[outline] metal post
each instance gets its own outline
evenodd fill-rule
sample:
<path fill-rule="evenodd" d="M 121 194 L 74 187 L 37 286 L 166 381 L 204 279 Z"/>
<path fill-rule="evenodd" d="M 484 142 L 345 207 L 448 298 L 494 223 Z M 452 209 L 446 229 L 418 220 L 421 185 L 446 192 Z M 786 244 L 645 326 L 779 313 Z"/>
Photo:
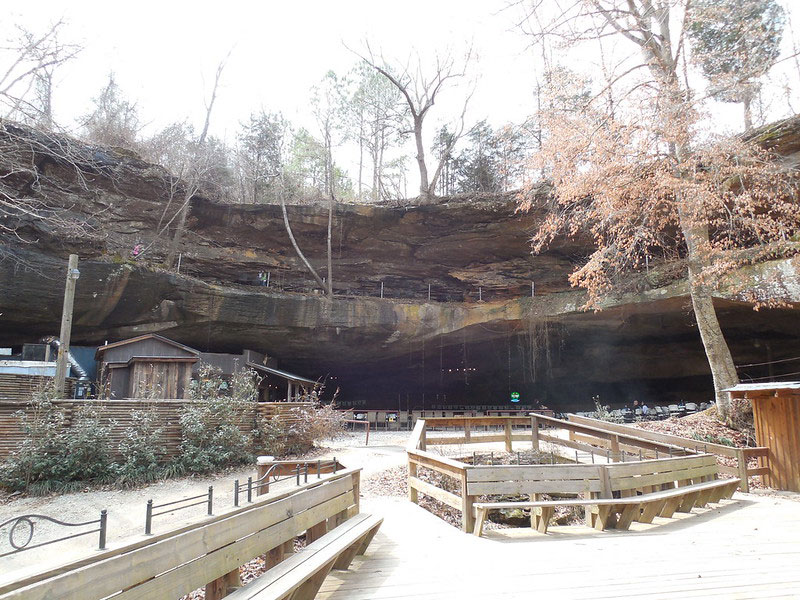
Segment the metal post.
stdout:
<path fill-rule="evenodd" d="M 575 461 L 577 465 L 579 462 L 578 450 L 575 450 Z"/>
<path fill-rule="evenodd" d="M 534 297 L 535 295 L 535 285 L 533 281 L 531 283 L 531 297 Z"/>
<path fill-rule="evenodd" d="M 642 461 L 642 451 L 640 448 L 639 453 L 639 461 Z"/>
<path fill-rule="evenodd" d="M 266 287 L 269 287 L 270 283 L 270 280 L 271 274 L 268 270 L 267 274 Z"/>
<path fill-rule="evenodd" d="M 517 453 L 518 465 L 521 465 L 521 458 L 520 453 L 518 450 Z"/>
<path fill-rule="evenodd" d="M 551 451 L 551 465 L 555 464 L 554 453 L 554 451 Z"/>
<path fill-rule="evenodd" d="M 100 515 L 99 545 L 99 550 L 105 550 L 106 546 L 107 530 L 107 509 L 102 509 Z"/>
<path fill-rule="evenodd" d="M 594 453 L 593 451 L 590 451 L 591 457 L 591 464 L 595 464 L 595 460 Z"/>
<path fill-rule="evenodd" d="M 176 273 L 180 273 L 181 262 L 182 258 L 182 253 L 179 253 L 176 270 Z"/>
<path fill-rule="evenodd" d="M 321 477 L 321 460 L 318 459 L 317 464 L 317 478 L 320 479 Z"/>
<path fill-rule="evenodd" d="M 300 474 L 301 470 L 299 462 L 296 466 L 296 485 L 300 486 Z"/>
<path fill-rule="evenodd" d="M 625 463 L 625 453 L 624 451 L 620 451 L 621 458 L 621 462 Z"/>
<path fill-rule="evenodd" d="M 428 289 L 428 301 L 432 300 L 431 299 L 431 285 L 429 282 Z"/>
<path fill-rule="evenodd" d="M 482 287 L 479 286 L 479 302 L 482 302 Z"/>
<path fill-rule="evenodd" d="M 380 297 L 382 300 L 384 297 L 384 282 L 382 281 L 381 280 Z"/>
<path fill-rule="evenodd" d="M 248 476 L 247 489 L 247 499 L 248 503 L 252 503 L 252 476 Z"/>
<path fill-rule="evenodd" d="M 63 398 L 65 382 L 68 370 L 68 361 L 73 314 L 75 287 L 80 273 L 78 269 L 78 255 L 70 253 L 68 263 L 61 324 L 55 380 L 55 390 L 56 398 Z"/>
<path fill-rule="evenodd" d="M 307 483 L 308 481 L 308 466 L 307 462 L 304 466 L 304 483 Z"/>
<path fill-rule="evenodd" d="M 147 501 L 146 514 L 145 535 L 150 535 L 151 533 L 152 520 L 153 504 L 153 500 L 151 499 Z"/>
<path fill-rule="evenodd" d="M 655 458 L 658 459 L 659 459 L 659 452 L 657 448 L 655 450 Z"/>
<path fill-rule="evenodd" d="M 213 486 L 209 486 L 208 491 L 208 507 L 207 514 L 212 516 L 213 512 Z"/>
<path fill-rule="evenodd" d="M 234 506 L 237 507 L 239 506 L 239 487 L 240 487 L 238 478 L 236 479 L 234 483 Z"/>
<path fill-rule="evenodd" d="M 606 450 L 606 454 L 607 462 L 610 463 L 611 461 L 610 454 L 610 450 L 608 449 Z"/>
<path fill-rule="evenodd" d="M 334 455 L 333 460 L 333 473 L 336 474 L 338 465 L 336 457 Z"/>
<path fill-rule="evenodd" d="M 673 448 L 669 447 L 669 457 L 672 458 L 672 449 Z"/>
<path fill-rule="evenodd" d="M 490 455 L 491 465 L 494 466 L 494 457 L 493 450 Z"/>

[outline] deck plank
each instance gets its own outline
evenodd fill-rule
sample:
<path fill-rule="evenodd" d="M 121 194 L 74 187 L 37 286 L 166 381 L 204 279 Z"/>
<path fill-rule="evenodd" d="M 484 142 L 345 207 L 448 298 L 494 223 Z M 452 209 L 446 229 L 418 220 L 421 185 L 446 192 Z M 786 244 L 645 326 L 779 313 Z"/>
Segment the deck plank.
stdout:
<path fill-rule="evenodd" d="M 563 600 L 573 598 L 796 598 L 800 589 L 800 543 L 800 503 L 785 499 L 738 494 L 735 500 L 668 519 L 655 516 L 653 524 L 633 522 L 630 531 L 596 532 L 583 526 L 552 527 L 546 536 L 526 528 L 486 531 L 484 538 L 467 535 L 418 507 L 402 499 L 368 498 L 363 501 L 365 512 L 384 515 L 384 522 L 365 557 L 358 557 L 348 571 L 331 574 L 321 589 L 317 600 L 389 600 L 407 598 L 428 599 L 530 598 L 533 590 L 539 595 L 551 592 Z"/>

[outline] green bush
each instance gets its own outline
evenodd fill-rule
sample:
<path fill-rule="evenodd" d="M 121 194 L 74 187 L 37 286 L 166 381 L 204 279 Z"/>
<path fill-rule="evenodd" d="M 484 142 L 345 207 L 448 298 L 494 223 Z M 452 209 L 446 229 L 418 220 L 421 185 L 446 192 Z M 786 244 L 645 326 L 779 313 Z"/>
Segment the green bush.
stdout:
<path fill-rule="evenodd" d="M 0 484 L 14 491 L 27 491 L 35 495 L 59 491 L 69 491 L 79 489 L 85 481 L 107 481 L 113 472 L 110 449 L 111 445 L 107 427 L 101 424 L 99 414 L 90 408 L 83 408 L 74 416 L 72 425 L 66 430 L 64 426 L 66 418 L 64 410 L 53 405 L 53 388 L 43 388 L 33 395 L 30 411 L 20 413 L 21 425 L 25 434 L 23 442 L 0 467 Z"/>
<path fill-rule="evenodd" d="M 138 410 L 131 413 L 132 424 L 124 430 L 122 440 L 119 445 L 119 451 L 122 461 L 115 466 L 118 485 L 125 487 L 155 481 L 164 475 L 162 464 L 166 453 L 162 440 L 163 428 L 157 426 L 158 420 L 158 414 L 153 410 Z"/>
<path fill-rule="evenodd" d="M 206 473 L 220 468 L 242 464 L 254 459 L 251 451 L 255 429 L 251 407 L 257 393 L 255 378 L 251 371 L 240 370 L 233 376 L 230 385 L 223 380 L 219 370 L 204 364 L 199 371 L 199 378 L 190 383 L 190 398 L 195 401 L 180 418 L 182 436 L 180 456 L 175 459 L 172 469 L 179 472 L 194 473 Z M 242 431 L 249 419 L 253 426 L 249 431 Z"/>

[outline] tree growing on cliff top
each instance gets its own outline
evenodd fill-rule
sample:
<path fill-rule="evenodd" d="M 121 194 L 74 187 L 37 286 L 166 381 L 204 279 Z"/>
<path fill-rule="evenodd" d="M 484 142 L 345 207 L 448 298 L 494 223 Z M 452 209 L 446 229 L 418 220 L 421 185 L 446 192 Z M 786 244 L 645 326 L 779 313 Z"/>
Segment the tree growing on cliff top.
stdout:
<path fill-rule="evenodd" d="M 434 197 L 443 166 L 443 159 L 438 161 L 432 174 L 429 170 L 425 150 L 423 131 L 425 120 L 443 88 L 465 77 L 467 68 L 472 60 L 472 49 L 468 50 L 463 59 L 459 61 L 449 54 L 436 56 L 433 66 L 425 67 L 420 56 L 410 57 L 406 64 L 391 65 L 382 57 L 375 57 L 368 45 L 367 56 L 358 56 L 396 87 L 405 101 L 411 123 L 411 132 L 414 137 L 417 163 L 420 177 L 420 200 L 427 201 Z M 448 148 L 445 148 L 441 155 L 447 156 L 465 131 L 465 114 L 472 93 L 468 93 L 465 97 L 461 113 L 452 129 Z"/>
<path fill-rule="evenodd" d="M 785 19 L 784 11 L 775 0 L 694 0 L 690 5 L 688 31 L 689 38 L 692 43 L 693 58 L 711 84 L 713 96 L 723 101 L 743 104 L 745 129 L 751 129 L 753 125 L 751 105 L 759 90 L 758 80 L 766 74 L 778 58 Z"/>
<path fill-rule="evenodd" d="M 546 210 L 547 217 L 533 239 L 533 251 L 540 251 L 558 235 L 590 234 L 596 249 L 571 276 L 571 284 L 588 289 L 588 307 L 599 307 L 602 296 L 612 292 L 625 274 L 641 270 L 650 257 L 685 258 L 692 307 L 711 370 L 721 418 L 731 420 L 729 402 L 722 390 L 738 383 L 737 372 L 714 309 L 713 296 L 722 276 L 737 266 L 797 251 L 797 245 L 790 240 L 800 232 L 800 217 L 796 197 L 779 165 L 755 145 L 742 140 L 720 140 L 700 130 L 701 95 L 691 88 L 684 74 L 686 3 L 669 0 L 580 0 L 565 10 L 550 10 L 554 5 L 537 0 L 528 9 L 526 22 L 537 43 L 547 44 L 555 38 L 571 46 L 587 43 L 602 44 L 607 40 L 626 45 L 633 51 L 612 68 L 600 91 L 575 107 L 558 101 L 575 81 L 550 80 L 551 92 L 540 116 L 546 135 L 530 166 L 532 174 L 545 173 L 553 186 L 552 196 L 542 201 L 539 187 L 530 184 L 521 197 L 523 209 L 536 205 Z"/>

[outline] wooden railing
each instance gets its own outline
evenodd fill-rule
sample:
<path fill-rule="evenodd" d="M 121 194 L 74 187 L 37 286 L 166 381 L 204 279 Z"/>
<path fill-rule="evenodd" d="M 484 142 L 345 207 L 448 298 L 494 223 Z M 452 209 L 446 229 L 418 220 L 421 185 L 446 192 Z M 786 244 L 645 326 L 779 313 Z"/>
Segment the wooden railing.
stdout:
<path fill-rule="evenodd" d="M 474 505 L 479 495 L 489 495 L 557 493 L 577 494 L 586 497 L 610 498 L 614 490 L 612 476 L 616 469 L 632 459 L 642 467 L 636 473 L 656 472 L 667 464 L 671 470 L 679 470 L 699 456 L 714 463 L 710 455 L 673 444 L 659 442 L 539 415 L 527 417 L 495 417 L 435 418 L 418 420 L 407 445 L 408 465 L 408 492 L 410 501 L 418 503 L 420 494 L 426 495 L 460 511 L 463 531 L 473 532 L 475 517 Z M 507 452 L 513 452 L 513 441 L 530 442 L 534 450 L 540 450 L 541 441 L 576 449 L 586 449 L 599 459 L 597 464 L 579 464 L 577 458 L 574 463 L 544 464 L 472 465 L 429 452 L 428 445 L 504 442 Z M 427 469 L 454 480 L 460 493 L 455 493 L 419 478 L 419 468 Z M 429 436 L 429 427 L 463 428 L 464 436 Z M 588 440 L 579 442 L 552 435 L 556 427 Z M 475 431 L 480 426 L 500 427 L 502 433 Z M 529 424 L 530 431 L 515 433 L 513 427 Z M 609 449 L 604 453 L 600 443 L 608 443 L 614 450 Z"/>
<path fill-rule="evenodd" d="M 319 537 L 327 527 L 337 525 L 359 512 L 360 469 L 345 469 L 335 474 L 288 491 L 258 497 L 253 503 L 178 529 L 145 538 L 100 552 L 90 557 L 34 574 L 0 585 L 0 600 L 43 600 L 57 597 L 64 600 L 98 600 L 111 596 L 118 600 L 177 598 L 205 585 L 207 600 L 220 598 L 227 587 L 236 586 L 239 566 L 258 556 L 267 555 L 271 567 L 281 561 L 285 552 L 292 553 L 294 538 L 305 533 L 309 542 Z"/>
<path fill-rule="evenodd" d="M 737 465 L 733 467 L 723 464 L 718 465 L 720 472 L 736 476 L 741 479 L 740 489 L 745 492 L 749 491 L 749 476 L 755 476 L 769 474 L 769 449 L 765 447 L 754 447 L 740 448 L 713 443 L 709 443 L 675 435 L 660 433 L 571 414 L 568 417 L 569 423 L 587 426 L 613 434 L 622 435 L 629 435 L 634 433 L 636 437 L 661 444 L 669 444 L 675 447 L 683 447 L 689 449 L 694 449 L 696 453 L 702 452 L 735 459 Z M 761 466 L 753 468 L 748 468 L 748 462 L 751 457 L 762 457 Z"/>

